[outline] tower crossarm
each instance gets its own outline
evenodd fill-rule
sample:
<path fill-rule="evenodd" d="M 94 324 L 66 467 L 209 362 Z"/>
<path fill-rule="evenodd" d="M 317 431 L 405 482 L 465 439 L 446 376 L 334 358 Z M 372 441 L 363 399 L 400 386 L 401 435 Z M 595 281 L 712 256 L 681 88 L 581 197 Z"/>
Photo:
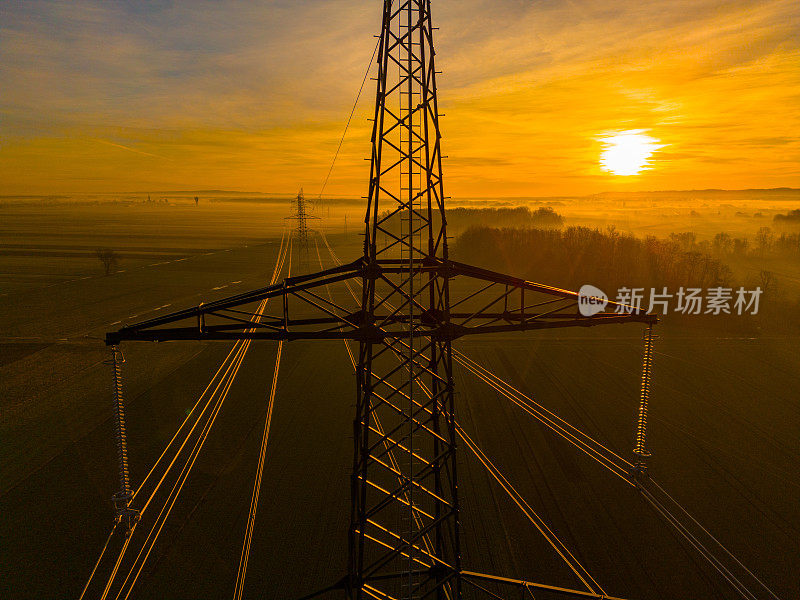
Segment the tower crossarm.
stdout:
<path fill-rule="evenodd" d="M 450 290 L 449 321 L 455 337 L 477 334 L 551 328 L 579 327 L 635 322 L 652 324 L 658 321 L 657 316 L 638 306 L 627 305 L 602 298 L 603 308 L 595 313 L 581 311 L 581 304 L 587 299 L 576 292 L 525 280 L 504 274 L 454 261 L 442 261 L 439 268 L 443 276 L 451 279 Z"/>
<path fill-rule="evenodd" d="M 287 278 L 278 283 L 207 303 L 204 303 L 152 319 L 124 326 L 118 330 L 106 334 L 106 344 L 112 345 L 125 341 L 222 340 L 254 339 L 277 340 L 312 339 L 359 339 L 355 332 L 363 322 L 360 312 L 348 309 L 322 296 L 321 292 L 328 286 L 361 276 L 364 260 L 359 259 L 353 262 L 311 274 Z M 255 306 L 263 300 L 272 300 L 264 311 L 255 318 Z"/>
<path fill-rule="evenodd" d="M 106 344 L 113 345 L 123 341 L 234 340 L 244 339 L 279 340 L 345 339 L 376 342 L 409 337 L 410 302 L 406 301 L 404 310 L 393 309 L 389 303 L 376 303 L 372 313 L 327 299 L 323 291 L 351 280 L 379 280 L 388 298 L 399 285 L 395 276 L 408 270 L 395 259 L 378 260 L 370 264 L 361 258 L 348 264 L 311 274 L 288 278 L 281 282 L 123 327 L 106 335 Z M 579 327 L 636 322 L 655 323 L 658 317 L 636 307 L 609 301 L 604 311 L 590 316 L 580 314 L 578 293 L 529 281 L 458 262 L 433 259 L 422 263 L 416 269 L 420 275 L 429 275 L 426 285 L 435 286 L 446 280 L 450 281 L 450 311 L 436 306 L 419 306 L 413 318 L 420 321 L 420 332 L 436 340 L 450 340 L 469 335 L 553 328 Z M 265 299 L 273 300 L 259 320 L 252 321 L 252 305 Z"/>

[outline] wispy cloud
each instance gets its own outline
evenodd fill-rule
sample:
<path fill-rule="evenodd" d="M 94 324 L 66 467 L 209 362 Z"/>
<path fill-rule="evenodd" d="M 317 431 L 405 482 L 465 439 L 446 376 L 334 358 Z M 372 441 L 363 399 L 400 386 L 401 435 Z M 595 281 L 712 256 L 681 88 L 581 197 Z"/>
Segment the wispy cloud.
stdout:
<path fill-rule="evenodd" d="M 105 140 L 93 138 L 93 140 L 99 143 L 104 144 L 130 152 L 136 153 L 141 155 L 148 156 L 156 158 L 165 158 L 158 155 L 147 152 L 134 148 Z"/>

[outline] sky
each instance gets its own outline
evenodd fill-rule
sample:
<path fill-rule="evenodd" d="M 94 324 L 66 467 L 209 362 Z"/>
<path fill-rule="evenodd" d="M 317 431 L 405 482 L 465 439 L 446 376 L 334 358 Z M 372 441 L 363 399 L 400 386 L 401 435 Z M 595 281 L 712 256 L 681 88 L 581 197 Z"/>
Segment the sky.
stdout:
<path fill-rule="evenodd" d="M 440 101 L 446 193 L 459 197 L 548 196 L 672 189 L 800 187 L 800 4 L 795 0 L 723 1 L 691 0 L 432 0 Z M 0 3 L 0 194 L 65 194 L 160 190 L 219 189 L 285 193 L 303 187 L 310 194 L 319 193 L 373 50 L 381 16 L 380 0 L 165 1 L 157 0 L 58 1 L 12 0 Z M 367 191 L 370 114 L 375 82 L 368 81 L 325 193 L 360 196 Z M 635 175 L 617 175 L 602 168 L 603 140 L 617 132 L 639 131 L 653 141 L 649 167 Z"/>

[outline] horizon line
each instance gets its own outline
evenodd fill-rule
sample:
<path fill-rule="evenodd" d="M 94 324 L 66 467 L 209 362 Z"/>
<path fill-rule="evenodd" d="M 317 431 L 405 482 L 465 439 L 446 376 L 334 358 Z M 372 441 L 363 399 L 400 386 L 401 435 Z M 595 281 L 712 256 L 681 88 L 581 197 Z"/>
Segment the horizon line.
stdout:
<path fill-rule="evenodd" d="M 515 199 L 550 199 L 589 198 L 606 195 L 664 194 L 669 193 L 706 193 L 719 192 L 724 193 L 747 192 L 800 192 L 800 188 L 783 186 L 768 188 L 735 188 L 731 189 L 721 188 L 647 190 L 635 191 L 604 191 L 587 194 L 540 195 L 528 195 L 459 196 L 464 200 Z M 182 190 L 156 190 L 147 191 L 91 192 L 55 193 L 27 194 L 23 193 L 13 194 L 0 194 L 0 198 L 71 198 L 77 196 L 144 195 L 148 194 L 208 194 L 217 195 L 226 194 L 289 197 L 295 196 L 298 192 L 274 192 L 210 189 Z M 322 198 L 353 199 L 362 199 L 359 194 L 324 194 Z M 312 197 L 318 194 L 307 194 Z"/>

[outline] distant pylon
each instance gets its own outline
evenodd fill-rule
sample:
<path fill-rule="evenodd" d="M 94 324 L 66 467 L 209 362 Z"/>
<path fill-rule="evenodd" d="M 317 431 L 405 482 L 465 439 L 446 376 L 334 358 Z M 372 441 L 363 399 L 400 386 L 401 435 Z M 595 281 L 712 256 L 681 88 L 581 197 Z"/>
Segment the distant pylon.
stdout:
<path fill-rule="evenodd" d="M 295 240 L 301 250 L 307 253 L 309 246 L 309 232 L 311 231 L 308 226 L 308 219 L 320 218 L 309 214 L 307 201 L 305 199 L 302 186 L 297 195 L 293 198 L 292 203 L 294 212 L 286 218 L 296 221 L 296 225 L 294 228 Z"/>

